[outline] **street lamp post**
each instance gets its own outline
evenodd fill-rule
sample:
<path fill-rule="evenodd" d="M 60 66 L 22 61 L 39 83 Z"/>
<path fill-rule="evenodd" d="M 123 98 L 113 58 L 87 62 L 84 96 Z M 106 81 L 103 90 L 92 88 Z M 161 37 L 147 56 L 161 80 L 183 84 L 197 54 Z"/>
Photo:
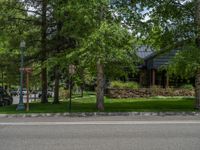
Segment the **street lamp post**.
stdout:
<path fill-rule="evenodd" d="M 23 86 L 23 74 L 24 68 L 23 70 L 24 62 L 24 52 L 26 45 L 25 41 L 21 41 L 20 46 L 21 54 L 21 58 L 20 73 L 20 94 L 19 103 L 17 107 L 17 110 L 25 110 L 25 107 L 23 101 L 23 92 L 22 94 Z"/>

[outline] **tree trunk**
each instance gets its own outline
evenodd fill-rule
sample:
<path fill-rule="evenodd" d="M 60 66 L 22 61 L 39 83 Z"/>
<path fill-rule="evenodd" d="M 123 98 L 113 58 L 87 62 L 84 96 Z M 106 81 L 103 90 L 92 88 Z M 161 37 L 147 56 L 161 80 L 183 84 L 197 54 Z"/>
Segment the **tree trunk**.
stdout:
<path fill-rule="evenodd" d="M 200 109 L 200 70 L 199 70 L 196 75 L 195 86 L 195 94 L 196 98 L 195 107 L 196 109 Z"/>
<path fill-rule="evenodd" d="M 196 45 L 200 50 L 200 0 L 196 0 L 196 28 L 197 36 L 196 41 Z"/>
<path fill-rule="evenodd" d="M 84 84 L 83 84 L 80 86 L 81 90 L 81 97 L 85 96 L 84 95 Z"/>
<path fill-rule="evenodd" d="M 2 89 L 4 86 L 4 72 L 2 72 Z"/>
<path fill-rule="evenodd" d="M 47 39 L 47 15 L 46 17 L 47 13 L 47 0 L 42 0 L 42 18 L 41 35 L 42 39 L 41 40 L 42 56 L 42 72 L 41 70 L 42 76 L 42 93 L 41 102 L 44 103 L 48 103 L 47 92 L 47 71 L 46 67 L 44 67 L 43 63 L 46 59 L 47 51 L 46 53 Z"/>
<path fill-rule="evenodd" d="M 81 97 L 85 96 L 84 95 L 84 90 L 85 84 L 84 73 L 84 69 L 81 69 L 81 80 L 82 82 L 80 86 L 81 92 Z"/>
<path fill-rule="evenodd" d="M 104 69 L 103 65 L 99 60 L 97 63 L 97 81 L 96 96 L 96 104 L 97 108 L 99 111 L 103 111 L 104 109 Z"/>
<path fill-rule="evenodd" d="M 200 34 L 199 32 L 200 28 L 200 0 L 196 0 L 196 20 L 198 32 L 198 37 Z"/>
<path fill-rule="evenodd" d="M 196 45 L 199 50 L 200 50 L 200 0 L 196 0 L 196 24 L 197 32 Z M 195 91 L 196 99 L 195 108 L 200 109 L 200 70 L 198 70 L 196 74 L 195 85 Z"/>
<path fill-rule="evenodd" d="M 59 82 L 60 78 L 59 67 L 57 66 L 55 66 L 55 80 L 54 93 L 54 99 L 53 104 L 58 104 L 59 102 Z"/>
<path fill-rule="evenodd" d="M 41 103 L 48 103 L 47 92 L 47 72 L 46 68 L 42 68 L 42 90 Z"/>

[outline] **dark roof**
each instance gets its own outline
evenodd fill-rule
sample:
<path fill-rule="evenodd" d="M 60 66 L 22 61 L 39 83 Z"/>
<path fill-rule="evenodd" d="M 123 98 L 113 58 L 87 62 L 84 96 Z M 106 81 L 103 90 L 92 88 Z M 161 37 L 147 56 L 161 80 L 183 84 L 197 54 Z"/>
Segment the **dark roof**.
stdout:
<path fill-rule="evenodd" d="M 147 67 L 148 69 L 155 68 L 153 69 L 158 69 L 167 65 L 168 65 L 173 58 L 174 56 L 175 58 L 175 56 L 179 50 L 173 49 L 175 50 L 165 51 L 160 51 L 156 53 L 155 53 L 147 58 L 146 57 Z"/>
<path fill-rule="evenodd" d="M 139 57 L 145 61 L 147 63 L 141 64 L 140 63 L 139 68 L 147 67 L 149 69 L 158 69 L 167 65 L 168 65 L 173 58 L 179 50 L 175 49 L 171 50 L 164 50 L 156 51 L 150 47 L 148 46 L 143 46 L 139 47 L 139 48 L 136 53 L 138 57 Z"/>
<path fill-rule="evenodd" d="M 153 49 L 148 46 L 141 46 L 137 51 L 136 53 L 138 57 L 143 58 L 141 59 L 145 59 L 151 55 L 154 54 L 155 51 Z"/>

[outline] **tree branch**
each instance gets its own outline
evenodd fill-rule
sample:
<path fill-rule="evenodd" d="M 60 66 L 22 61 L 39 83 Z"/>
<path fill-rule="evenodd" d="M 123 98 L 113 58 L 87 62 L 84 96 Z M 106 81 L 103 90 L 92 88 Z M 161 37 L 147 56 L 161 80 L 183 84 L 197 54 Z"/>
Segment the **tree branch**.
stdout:
<path fill-rule="evenodd" d="M 37 12 L 39 11 L 34 11 L 32 10 L 19 8 L 15 7 L 14 9 L 24 12 L 27 12 L 36 14 L 41 16 L 41 13 Z"/>
<path fill-rule="evenodd" d="M 20 18 L 14 17 L 10 17 L 9 20 L 18 20 L 26 22 L 32 22 L 36 25 L 41 25 L 41 22 L 39 21 L 34 20 L 30 19 Z"/>

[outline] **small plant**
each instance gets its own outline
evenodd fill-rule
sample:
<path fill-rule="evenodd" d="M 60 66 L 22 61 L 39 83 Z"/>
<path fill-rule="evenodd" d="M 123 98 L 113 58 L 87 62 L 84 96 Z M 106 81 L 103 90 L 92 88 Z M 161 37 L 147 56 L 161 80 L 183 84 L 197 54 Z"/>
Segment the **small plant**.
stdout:
<path fill-rule="evenodd" d="M 138 89 L 140 87 L 138 83 L 134 82 L 128 82 L 116 81 L 112 81 L 110 85 L 111 88 L 121 88 L 134 89 Z"/>

